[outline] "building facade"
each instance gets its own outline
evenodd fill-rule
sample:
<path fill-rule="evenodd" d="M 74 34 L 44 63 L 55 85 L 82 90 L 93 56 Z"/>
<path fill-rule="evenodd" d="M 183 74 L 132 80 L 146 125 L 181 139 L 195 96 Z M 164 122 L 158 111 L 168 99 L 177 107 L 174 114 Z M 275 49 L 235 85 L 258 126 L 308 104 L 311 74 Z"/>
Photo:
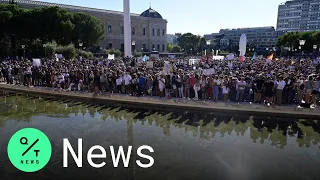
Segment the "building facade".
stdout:
<path fill-rule="evenodd" d="M 132 51 L 150 51 L 154 50 L 164 52 L 167 50 L 167 20 L 163 19 L 161 15 L 150 7 L 150 8 L 146 10 L 140 14 L 131 13 L 131 22 L 132 44 Z M 36 1 L 24 0 L 15 0 L 19 7 L 29 9 L 42 7 L 47 6 L 56 6 L 67 9 L 72 12 L 84 12 L 92 15 L 100 19 L 103 24 L 105 24 L 106 30 L 106 38 L 100 42 L 100 46 L 107 49 L 124 49 L 124 43 L 123 12 L 108 10 L 92 8 L 69 5 Z M 0 0 L 0 3 L 9 3 L 9 0 Z"/>
<path fill-rule="evenodd" d="M 286 31 L 290 32 L 295 31 L 309 31 L 320 30 L 320 0 L 291 0 L 293 1 L 288 1 L 279 5 L 278 11 L 277 26 L 277 30 L 282 31 Z"/>
<path fill-rule="evenodd" d="M 239 41 L 242 34 L 246 34 L 247 38 L 247 47 L 254 49 L 256 50 L 254 51 L 261 53 L 265 53 L 266 49 L 273 49 L 276 45 L 277 39 L 285 33 L 284 31 L 276 31 L 275 28 L 270 26 L 271 27 L 259 27 L 249 28 L 227 29 L 221 29 L 218 33 L 214 33 L 211 35 L 206 35 L 203 37 L 207 37 L 208 40 L 214 37 L 216 42 L 218 37 L 219 39 L 219 43 L 220 49 L 231 51 L 237 51 L 239 47 Z"/>

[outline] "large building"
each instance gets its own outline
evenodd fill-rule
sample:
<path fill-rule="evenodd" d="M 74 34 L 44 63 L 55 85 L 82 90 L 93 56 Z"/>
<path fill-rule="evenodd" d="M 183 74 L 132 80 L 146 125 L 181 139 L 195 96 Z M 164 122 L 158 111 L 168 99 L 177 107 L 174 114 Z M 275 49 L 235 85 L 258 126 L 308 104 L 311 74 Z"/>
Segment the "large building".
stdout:
<path fill-rule="evenodd" d="M 161 52 L 165 52 L 167 48 L 167 40 L 166 36 L 167 30 L 167 22 L 158 12 L 154 10 L 150 7 L 150 8 L 146 10 L 140 14 L 131 13 L 131 20 L 132 46 L 133 50 L 142 51 L 149 51 L 156 50 Z M 44 2 L 27 0 L 15 0 L 19 7 L 29 9 L 47 6 L 56 6 L 67 9 L 72 12 L 85 12 L 94 16 L 98 18 L 105 24 L 106 30 L 106 38 L 99 44 L 103 47 L 107 49 L 124 49 L 124 39 L 123 12 L 108 10 L 92 8 L 69 5 L 60 4 Z M 0 3 L 9 3 L 9 0 L 0 0 Z"/>
<path fill-rule="evenodd" d="M 227 29 L 222 29 L 217 33 L 213 33 L 213 35 L 206 35 L 203 37 L 207 37 L 208 41 L 210 38 L 219 38 L 220 42 L 220 49 L 231 50 L 233 51 L 238 48 L 240 38 L 242 34 L 246 34 L 248 47 L 253 48 L 258 52 L 263 53 L 265 52 L 267 48 L 272 50 L 275 46 L 278 38 L 286 32 L 282 31 L 276 31 L 275 28 L 270 26 L 271 27 L 261 27 L 249 28 Z M 214 40 L 217 41 L 216 39 Z"/>
<path fill-rule="evenodd" d="M 320 0 L 291 0 L 293 1 L 288 1 L 279 5 L 278 13 L 277 26 L 277 30 L 290 32 L 291 31 L 309 31 L 320 30 Z"/>

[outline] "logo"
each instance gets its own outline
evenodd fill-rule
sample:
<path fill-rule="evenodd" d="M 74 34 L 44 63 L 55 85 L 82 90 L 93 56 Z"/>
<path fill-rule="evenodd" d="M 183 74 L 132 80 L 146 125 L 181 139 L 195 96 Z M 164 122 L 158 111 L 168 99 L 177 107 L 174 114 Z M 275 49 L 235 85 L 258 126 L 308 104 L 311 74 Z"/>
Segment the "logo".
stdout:
<path fill-rule="evenodd" d="M 52 149 L 50 141 L 48 137 L 41 131 L 37 129 L 31 128 L 25 128 L 16 132 L 11 138 L 8 144 L 8 156 L 12 164 L 18 169 L 24 172 L 35 172 L 40 170 L 46 166 L 49 161 L 51 157 Z"/>

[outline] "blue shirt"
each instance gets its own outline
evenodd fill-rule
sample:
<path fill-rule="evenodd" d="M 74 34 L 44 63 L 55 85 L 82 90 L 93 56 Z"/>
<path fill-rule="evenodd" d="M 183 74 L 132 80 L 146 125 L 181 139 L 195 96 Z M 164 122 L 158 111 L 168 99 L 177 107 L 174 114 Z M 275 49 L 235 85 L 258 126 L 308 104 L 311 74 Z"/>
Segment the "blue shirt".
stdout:
<path fill-rule="evenodd" d="M 146 82 L 146 78 L 144 77 L 140 77 L 138 81 L 140 82 L 138 83 L 140 88 L 143 88 L 145 86 Z"/>

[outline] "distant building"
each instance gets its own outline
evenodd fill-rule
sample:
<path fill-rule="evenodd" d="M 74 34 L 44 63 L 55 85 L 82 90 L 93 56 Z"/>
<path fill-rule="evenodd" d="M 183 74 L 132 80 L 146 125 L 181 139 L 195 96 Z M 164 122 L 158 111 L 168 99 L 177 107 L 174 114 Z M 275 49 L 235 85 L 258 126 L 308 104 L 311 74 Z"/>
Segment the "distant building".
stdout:
<path fill-rule="evenodd" d="M 275 31 L 275 28 L 270 26 L 271 27 L 259 27 L 249 28 L 227 29 L 221 29 L 218 33 L 214 33 L 210 35 L 207 35 L 203 36 L 207 39 L 214 38 L 216 39 L 219 38 L 220 47 L 218 48 L 220 49 L 232 51 L 237 51 L 239 43 L 240 38 L 242 34 L 246 34 L 247 38 L 247 43 L 249 48 L 255 48 L 255 52 L 256 51 L 260 53 L 265 53 L 266 49 L 272 49 L 276 44 L 278 38 L 286 32 L 282 31 Z"/>
<path fill-rule="evenodd" d="M 150 7 L 150 8 L 140 14 L 131 13 L 132 37 L 132 46 L 133 50 L 143 51 L 150 50 L 148 51 L 156 50 L 162 52 L 166 51 L 167 47 L 167 40 L 166 36 L 167 32 L 167 20 L 163 19 L 161 15 Z M 123 12 L 108 10 L 92 8 L 69 5 L 36 1 L 26 0 L 15 0 L 19 7 L 23 8 L 30 9 L 48 6 L 56 6 L 67 9 L 72 12 L 85 12 L 99 18 L 106 28 L 106 38 L 100 42 L 101 46 L 108 49 L 124 49 L 124 40 L 123 36 L 124 32 L 123 23 Z M 9 0 L 0 0 L 0 4 L 9 3 Z"/>
<path fill-rule="evenodd" d="M 320 30 L 320 0 L 291 0 L 293 1 L 288 1 L 279 5 L 278 10 L 277 26 L 277 30 L 282 31 L 309 31 Z"/>

